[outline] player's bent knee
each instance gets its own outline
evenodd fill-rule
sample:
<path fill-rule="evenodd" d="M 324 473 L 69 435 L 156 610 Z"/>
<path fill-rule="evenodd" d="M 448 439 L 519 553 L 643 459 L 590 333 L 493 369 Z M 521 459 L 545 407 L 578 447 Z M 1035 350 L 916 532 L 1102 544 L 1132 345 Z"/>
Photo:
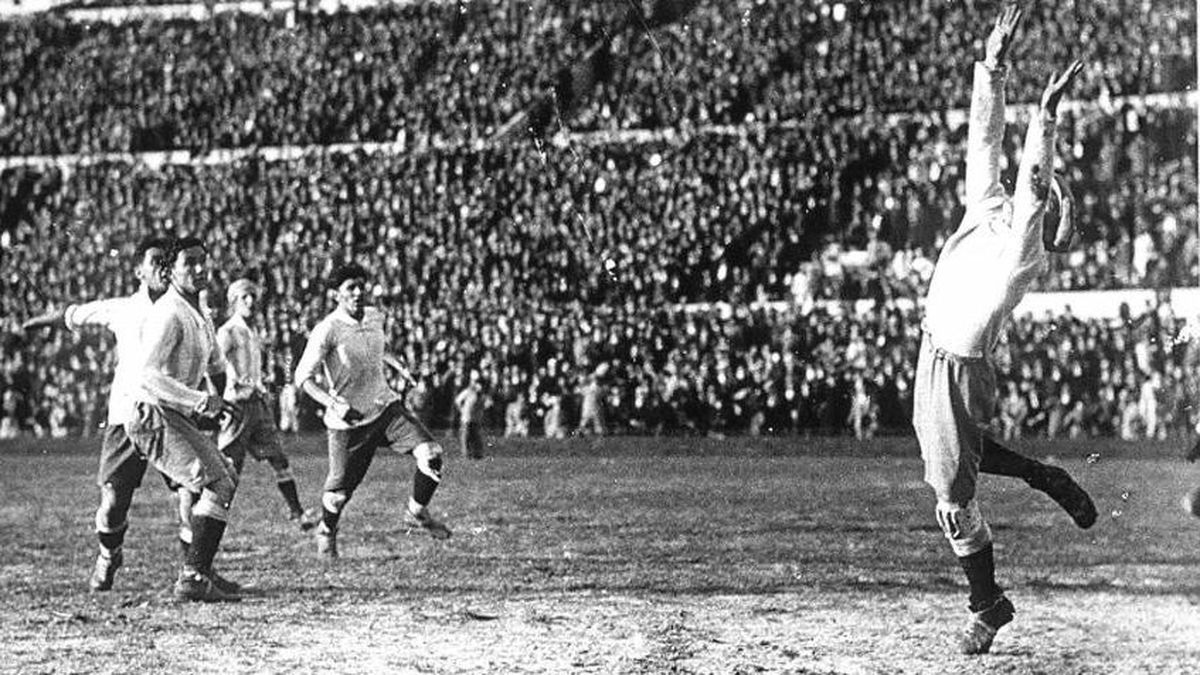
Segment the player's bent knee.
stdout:
<path fill-rule="evenodd" d="M 199 508 L 199 504 L 203 502 L 207 499 L 227 510 L 230 508 L 233 499 L 236 492 L 236 483 L 231 476 L 226 476 L 212 482 L 205 486 L 201 492 L 195 508 Z M 202 515 L 199 511 L 194 510 L 195 513 Z"/>
<path fill-rule="evenodd" d="M 344 492 L 339 491 L 335 492 L 327 491 L 322 495 L 322 504 L 325 509 L 332 513 L 340 513 L 349 499 L 349 495 Z"/>
<path fill-rule="evenodd" d="M 975 500 L 971 500 L 964 506 L 948 502 L 939 501 L 936 510 L 936 518 L 955 555 L 961 557 L 972 555 L 992 543 L 992 533 Z"/>
<path fill-rule="evenodd" d="M 413 449 L 412 453 L 417 465 L 418 470 L 436 482 L 440 482 L 441 476 L 443 449 L 438 442 L 428 441 L 418 445 Z"/>
<path fill-rule="evenodd" d="M 95 515 L 96 532 L 107 533 L 115 533 L 125 528 L 127 524 L 127 515 L 132 499 L 132 490 L 119 490 L 109 482 L 101 487 L 100 503 Z"/>
<path fill-rule="evenodd" d="M 191 512 L 196 516 L 200 516 L 207 517 L 222 521 L 228 521 L 230 502 L 226 500 L 218 493 L 210 489 L 206 488 L 201 494 Z"/>

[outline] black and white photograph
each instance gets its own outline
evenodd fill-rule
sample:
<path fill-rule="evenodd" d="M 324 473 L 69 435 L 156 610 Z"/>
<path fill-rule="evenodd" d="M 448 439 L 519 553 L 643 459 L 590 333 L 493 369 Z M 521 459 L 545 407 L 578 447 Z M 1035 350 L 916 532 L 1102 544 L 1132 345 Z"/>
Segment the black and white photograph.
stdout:
<path fill-rule="evenodd" d="M 1194 0 L 0 0 L 0 674 L 385 674 L 1200 675 L 1200 51 Z"/>

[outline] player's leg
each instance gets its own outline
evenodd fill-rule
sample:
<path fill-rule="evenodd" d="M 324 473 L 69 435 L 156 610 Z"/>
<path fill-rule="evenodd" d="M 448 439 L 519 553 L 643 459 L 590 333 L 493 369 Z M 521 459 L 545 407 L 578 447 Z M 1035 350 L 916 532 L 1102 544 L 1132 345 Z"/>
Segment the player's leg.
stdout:
<path fill-rule="evenodd" d="M 236 591 L 237 585 L 217 575 L 213 569 L 213 563 L 227 527 L 229 512 L 236 490 L 237 480 L 226 459 L 210 438 L 198 429 L 185 415 L 169 408 L 148 406 L 155 409 L 163 428 L 162 453 L 151 460 L 160 471 L 197 497 L 191 509 L 190 519 L 192 539 L 174 589 L 177 600 L 217 602 L 241 600 Z"/>
<path fill-rule="evenodd" d="M 123 545 L 128 528 L 128 513 L 135 490 L 140 486 L 147 462 L 136 449 L 122 425 L 109 425 L 103 439 L 97 480 L 100 490 L 100 502 L 95 515 L 95 524 L 99 550 L 89 582 L 89 588 L 94 591 L 106 591 L 112 588 L 116 573 L 123 563 Z"/>
<path fill-rule="evenodd" d="M 466 459 L 472 458 L 470 422 L 464 419 L 459 422 L 458 436 L 460 455 Z"/>
<path fill-rule="evenodd" d="M 1097 510 L 1088 493 L 1062 468 L 1046 464 L 1015 452 L 996 441 L 988 434 L 984 434 L 981 444 L 982 450 L 979 470 L 983 473 L 1021 478 L 1031 487 L 1046 494 L 1068 513 L 1078 527 L 1088 529 L 1097 521 Z"/>
<path fill-rule="evenodd" d="M 981 455 L 982 426 L 979 420 L 987 419 L 991 409 L 995 382 L 989 364 L 981 360 L 962 360 L 934 349 L 927 335 L 922 342 L 914 390 L 914 424 L 925 465 L 925 480 L 933 487 L 937 500 L 935 516 L 968 581 L 971 619 L 959 640 L 959 649 L 965 653 L 975 654 L 987 651 L 997 630 L 1012 619 L 1012 607 L 996 581 L 992 534 L 975 501 L 975 490 Z"/>
<path fill-rule="evenodd" d="M 264 401 L 258 396 L 245 402 L 243 407 L 245 428 L 240 436 L 240 441 L 243 447 L 242 458 L 243 463 L 247 452 L 258 461 L 267 461 L 274 471 L 277 487 L 287 506 L 290 520 L 298 522 L 302 530 L 306 531 L 315 526 L 316 521 L 307 515 L 301 503 L 296 482 L 288 458 L 283 450 L 279 434 Z M 240 464 L 237 475 L 241 474 Z"/>
<path fill-rule="evenodd" d="M 322 497 L 322 513 L 320 522 L 316 526 L 317 551 L 319 556 L 329 559 L 338 558 L 337 535 L 344 510 L 354 492 L 365 476 L 373 459 L 377 440 L 379 419 L 364 426 L 346 430 L 328 430 L 328 469 Z"/>
<path fill-rule="evenodd" d="M 443 449 L 426 427 L 399 402 L 394 402 L 381 414 L 380 421 L 385 424 L 385 437 L 387 445 L 395 451 L 413 455 L 415 465 L 411 493 L 408 500 L 405 517 L 407 522 L 426 531 L 436 539 L 444 539 L 452 536 L 449 528 L 433 515 L 428 507 L 442 479 Z"/>
<path fill-rule="evenodd" d="M 479 459 L 483 458 L 485 444 L 483 436 L 482 423 L 478 422 L 469 422 L 467 432 L 468 437 L 467 441 L 471 459 Z"/>
<path fill-rule="evenodd" d="M 186 564 L 194 539 L 194 534 L 192 522 L 194 507 L 199 498 L 200 494 L 181 485 L 168 477 L 164 476 L 165 481 L 176 497 L 177 514 L 179 519 L 178 540 L 182 561 Z"/>

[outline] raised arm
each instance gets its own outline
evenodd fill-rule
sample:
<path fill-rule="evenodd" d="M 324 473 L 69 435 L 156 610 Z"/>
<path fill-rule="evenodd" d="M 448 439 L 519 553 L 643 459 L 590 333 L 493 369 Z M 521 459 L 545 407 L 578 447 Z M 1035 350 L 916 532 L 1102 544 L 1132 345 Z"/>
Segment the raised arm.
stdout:
<path fill-rule="evenodd" d="M 1023 13 L 1016 5 L 1008 5 L 997 19 L 986 41 L 984 60 L 974 66 L 973 86 L 968 127 L 966 182 L 966 201 L 969 209 L 990 198 L 1003 196 L 1003 188 L 1000 182 L 1000 163 L 1004 126 L 1005 97 L 1004 92 L 1007 70 L 1006 59 L 1014 39 L 1015 32 Z"/>
<path fill-rule="evenodd" d="M 1030 121 L 1017 178 L 1014 206 L 1014 224 L 1025 224 L 1027 228 L 1021 235 L 1023 239 L 1023 254 L 1030 257 L 1045 248 L 1043 237 L 1043 220 L 1039 215 L 1045 207 L 1053 178 L 1053 153 L 1056 134 L 1056 114 L 1058 105 L 1064 93 L 1082 69 L 1082 62 L 1076 61 L 1060 73 L 1051 75 L 1042 96 L 1040 105 Z"/>

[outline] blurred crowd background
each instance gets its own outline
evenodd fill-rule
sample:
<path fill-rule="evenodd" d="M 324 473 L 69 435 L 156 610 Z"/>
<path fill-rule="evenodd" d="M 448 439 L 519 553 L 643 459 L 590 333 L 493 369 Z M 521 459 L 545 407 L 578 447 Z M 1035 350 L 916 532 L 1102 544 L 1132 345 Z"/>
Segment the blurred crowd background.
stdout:
<path fill-rule="evenodd" d="M 0 435 L 93 435 L 102 423 L 113 356 L 111 338 L 100 331 L 21 333 L 20 321 L 53 307 L 133 292 L 132 249 L 148 233 L 199 234 L 214 260 L 213 315 L 223 319 L 224 285 L 246 275 L 263 285 L 268 366 L 285 428 L 316 428 L 313 406 L 288 380 L 311 326 L 333 306 L 322 281 L 336 262 L 355 259 L 374 271 L 373 301 L 388 313 L 392 349 L 413 367 L 417 385 L 402 384 L 411 406 L 435 428 L 450 428 L 464 413 L 454 399 L 473 389 L 472 410 L 494 434 L 559 436 L 571 434 L 907 434 L 923 295 L 939 249 L 961 218 L 970 69 L 1000 3 L 921 0 L 845 4 L 821 0 L 669 1 L 496 0 L 381 4 L 352 11 L 233 12 L 192 19 L 126 16 L 116 21 L 87 21 L 65 10 L 0 21 L 0 239 L 3 248 L 0 332 Z M 1004 175 L 1011 185 L 1028 112 L 1051 70 L 1079 57 L 1087 65 L 1059 118 L 1059 167 L 1075 189 L 1082 230 L 1072 253 L 1054 258 L 1035 288 L 1050 291 L 1157 289 L 1156 300 L 1109 319 L 1022 315 L 1011 325 L 996 356 L 1002 383 L 996 426 L 1006 436 L 1168 437 L 1191 430 L 1186 385 L 1192 372 L 1168 289 L 1197 285 L 1197 165 L 1195 4 L 1181 0 L 1038 3 L 1030 8 L 1012 59 Z"/>

